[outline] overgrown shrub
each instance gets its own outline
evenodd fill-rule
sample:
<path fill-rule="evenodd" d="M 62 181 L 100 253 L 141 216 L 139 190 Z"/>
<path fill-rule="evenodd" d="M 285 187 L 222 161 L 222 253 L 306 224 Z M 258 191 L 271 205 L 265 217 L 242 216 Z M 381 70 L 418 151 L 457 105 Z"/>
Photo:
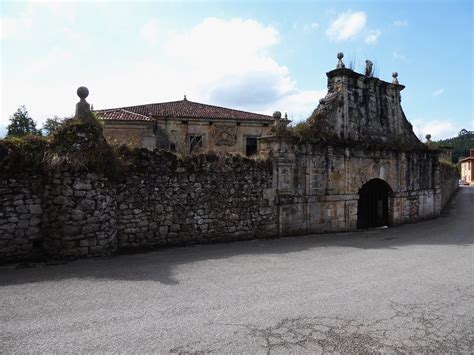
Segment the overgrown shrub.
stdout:
<path fill-rule="evenodd" d="M 49 146 L 48 140 L 40 136 L 34 135 L 27 135 L 20 137 L 8 137 L 4 139 L 0 139 L 0 172 L 8 172 L 19 173 L 25 171 L 39 171 L 44 163 L 45 154 Z"/>

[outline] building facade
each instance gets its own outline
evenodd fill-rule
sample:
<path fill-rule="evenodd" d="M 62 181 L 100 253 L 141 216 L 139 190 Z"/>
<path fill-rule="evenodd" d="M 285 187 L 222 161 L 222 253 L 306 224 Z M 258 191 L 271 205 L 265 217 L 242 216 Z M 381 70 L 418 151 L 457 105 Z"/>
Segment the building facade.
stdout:
<path fill-rule="evenodd" d="M 462 159 L 460 160 L 461 172 L 461 178 L 463 182 L 470 185 L 474 185 L 474 149 L 470 149 L 470 156 Z"/>
<path fill-rule="evenodd" d="M 328 93 L 307 121 L 308 139 L 295 142 L 284 135 L 262 138 L 260 144 L 263 153 L 273 158 L 273 182 L 278 220 L 279 235 L 318 233 L 332 231 L 343 231 L 395 225 L 439 216 L 441 210 L 457 187 L 457 179 L 453 169 L 439 162 L 439 151 L 430 149 L 418 140 L 401 107 L 401 92 L 405 87 L 399 84 L 395 72 L 392 84 L 371 76 L 369 69 L 364 76 L 342 66 L 327 73 L 328 79 Z"/>
<path fill-rule="evenodd" d="M 221 153 L 236 153 L 251 156 L 257 153 L 257 142 L 258 138 L 269 135 L 275 120 L 272 116 L 259 114 L 193 102 L 185 98 L 180 101 L 150 104 L 102 110 L 95 111 L 104 122 L 104 135 L 110 144 L 126 144 L 132 147 L 157 148 L 169 150 L 185 156 L 193 154 L 210 152 Z"/>

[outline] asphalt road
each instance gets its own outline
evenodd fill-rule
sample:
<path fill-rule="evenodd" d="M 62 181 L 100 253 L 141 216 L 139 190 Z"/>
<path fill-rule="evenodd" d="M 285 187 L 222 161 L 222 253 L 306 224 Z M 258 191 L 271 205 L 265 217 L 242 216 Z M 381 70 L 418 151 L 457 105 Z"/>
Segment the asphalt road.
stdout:
<path fill-rule="evenodd" d="M 202 353 L 244 352 L 249 353 L 401 351 L 435 353 L 472 353 L 474 347 L 473 296 L 474 188 L 461 188 L 447 212 L 439 219 L 392 228 L 362 232 L 262 240 L 161 250 L 147 253 L 77 261 L 61 265 L 36 265 L 30 268 L 0 267 L 0 352 L 117 352 Z"/>

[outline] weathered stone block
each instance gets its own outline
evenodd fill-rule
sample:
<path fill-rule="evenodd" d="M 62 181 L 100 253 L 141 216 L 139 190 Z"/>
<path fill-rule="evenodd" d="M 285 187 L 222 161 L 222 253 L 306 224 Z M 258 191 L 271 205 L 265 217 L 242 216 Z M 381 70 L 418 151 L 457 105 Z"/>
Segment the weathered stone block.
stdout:
<path fill-rule="evenodd" d="M 97 224 L 90 223 L 85 225 L 82 228 L 82 233 L 84 234 L 88 234 L 93 233 L 99 231 L 101 225 Z"/>
<path fill-rule="evenodd" d="M 37 204 L 34 204 L 29 206 L 30 213 L 34 215 L 38 215 L 42 214 L 43 211 L 41 205 Z"/>
<path fill-rule="evenodd" d="M 90 190 L 92 187 L 90 183 L 88 182 L 83 181 L 79 180 L 76 180 L 73 185 L 73 189 L 78 190 Z"/>

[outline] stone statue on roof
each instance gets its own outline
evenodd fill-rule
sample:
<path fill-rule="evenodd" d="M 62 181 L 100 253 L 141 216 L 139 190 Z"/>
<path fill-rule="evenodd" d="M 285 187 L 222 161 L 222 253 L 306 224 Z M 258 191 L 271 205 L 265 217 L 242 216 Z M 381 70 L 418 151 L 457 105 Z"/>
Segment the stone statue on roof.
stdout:
<path fill-rule="evenodd" d="M 370 77 L 372 77 L 373 73 L 373 63 L 369 60 L 364 61 L 366 62 L 365 72 L 365 76 Z"/>

